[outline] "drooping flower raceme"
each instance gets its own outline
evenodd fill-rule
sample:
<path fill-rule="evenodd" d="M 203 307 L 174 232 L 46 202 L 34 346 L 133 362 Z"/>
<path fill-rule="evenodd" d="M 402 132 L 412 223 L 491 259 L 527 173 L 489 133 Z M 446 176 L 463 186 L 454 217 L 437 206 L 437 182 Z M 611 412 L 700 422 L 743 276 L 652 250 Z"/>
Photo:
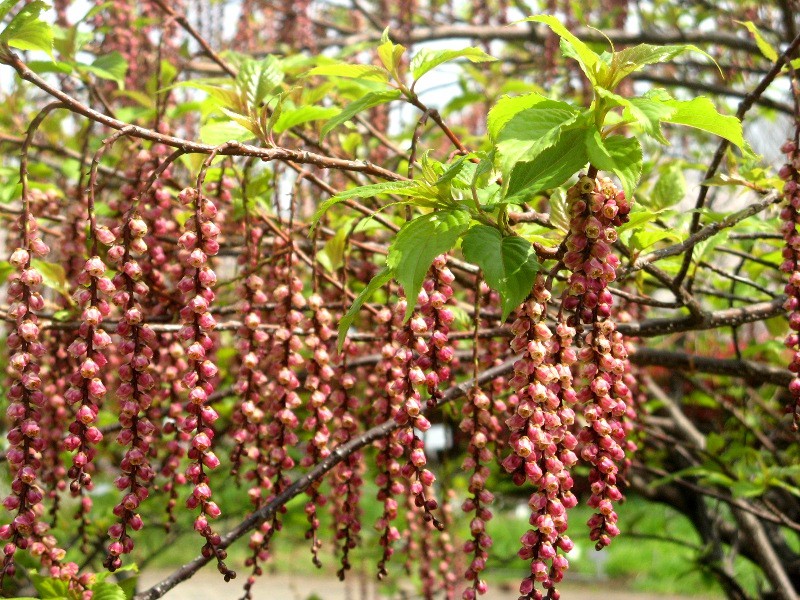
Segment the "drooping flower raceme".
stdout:
<path fill-rule="evenodd" d="M 791 404 L 788 409 L 793 415 L 794 429 L 800 427 L 800 232 L 797 227 L 800 222 L 800 154 L 797 139 L 785 142 L 781 149 L 787 155 L 787 163 L 780 168 L 778 176 L 785 181 L 783 191 L 786 202 L 781 211 L 780 215 L 783 222 L 781 229 L 785 242 L 781 269 L 789 278 L 784 290 L 788 297 L 783 306 L 788 311 L 791 332 L 785 340 L 786 346 L 794 352 L 788 369 L 793 373 L 793 378 L 789 385 Z"/>
<path fill-rule="evenodd" d="M 625 428 L 622 422 L 632 395 L 622 379 L 626 371 L 627 350 L 611 318 L 612 297 L 606 286 L 615 279 L 619 260 L 610 250 L 617 238 L 616 227 L 627 221 L 631 206 L 623 193 L 617 190 L 609 179 L 582 177 L 568 192 L 570 203 L 570 230 L 564 262 L 571 271 L 563 304 L 564 309 L 573 313 L 567 322 L 581 332 L 585 324 L 589 328 L 584 337 L 584 344 L 578 352 L 579 374 L 583 384 L 578 394 L 586 424 L 579 435 L 581 457 L 592 466 L 589 476 L 592 494 L 588 504 L 597 511 L 589 521 L 591 536 L 598 549 L 608 545 L 619 532 L 613 503 L 623 498 L 616 481 L 618 472 L 625 458 Z"/>
<path fill-rule="evenodd" d="M 180 314 L 183 326 L 178 334 L 185 344 L 188 369 L 181 380 L 188 393 L 186 411 L 189 415 L 183 423 L 184 430 L 193 434 L 188 456 L 191 461 L 185 475 L 194 487 L 185 505 L 190 509 L 199 508 L 200 512 L 193 526 L 207 541 L 202 550 L 205 557 L 216 557 L 218 569 L 227 580 L 236 576 L 225 564 L 226 552 L 219 548 L 220 536 L 210 527 L 209 520 L 218 518 L 221 512 L 216 503 L 211 500 L 212 493 L 206 469 L 215 469 L 221 463 L 211 448 L 214 435 L 213 425 L 219 416 L 216 410 L 207 402 L 214 389 L 213 382 L 218 372 L 217 366 L 208 359 L 214 344 L 211 333 L 217 324 L 209 309 L 216 296 L 211 288 L 216 279 L 209 264 L 209 258 L 217 254 L 219 247 L 218 237 L 220 230 L 213 220 L 216 214 L 216 205 L 193 188 L 186 188 L 177 196 L 181 203 L 193 208 L 193 215 L 186 221 L 185 230 L 178 242 L 186 253 L 187 274 L 179 283 L 179 289 L 184 293 L 185 305 Z"/>
<path fill-rule="evenodd" d="M 502 463 L 517 485 L 532 483 L 535 490 L 529 499 L 531 528 L 521 538 L 520 558 L 530 561 L 530 573 L 520 584 L 520 598 L 540 600 L 543 596 L 537 585 L 548 591 L 548 598 L 558 599 L 554 585 L 562 579 L 568 564 L 565 555 L 574 545 L 567 535 L 567 510 L 575 506 L 578 501 L 571 491 L 573 484 L 570 470 L 578 460 L 575 451 L 577 440 L 571 431 L 575 416 L 573 408 L 577 399 L 572 386 L 571 366 L 575 361 L 575 352 L 571 346 L 575 330 L 562 322 L 557 324 L 554 332 L 545 322 L 546 307 L 550 299 L 550 294 L 540 277 L 534 285 L 531 296 L 519 310 L 511 329 L 515 336 L 510 344 L 513 351 L 523 353 L 514 366 L 514 377 L 509 381 L 515 392 L 508 402 L 516 411 L 507 422 L 511 434 L 509 443 L 512 453 Z"/>

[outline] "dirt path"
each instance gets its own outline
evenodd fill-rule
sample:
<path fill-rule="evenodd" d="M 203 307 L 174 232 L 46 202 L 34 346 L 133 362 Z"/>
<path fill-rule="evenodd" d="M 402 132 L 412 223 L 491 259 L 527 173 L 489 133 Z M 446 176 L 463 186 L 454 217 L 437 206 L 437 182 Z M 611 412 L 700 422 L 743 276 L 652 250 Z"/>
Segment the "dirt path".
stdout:
<path fill-rule="evenodd" d="M 343 583 L 333 578 L 308 576 L 296 577 L 285 575 L 267 575 L 255 585 L 253 600 L 377 600 L 382 599 L 376 593 L 371 580 L 363 582 L 356 576 Z M 215 572 L 204 571 L 165 595 L 166 600 L 235 600 L 241 597 L 242 583 L 238 579 L 227 584 Z M 688 598 L 675 596 L 661 596 L 615 590 L 612 583 L 600 583 L 593 586 L 565 585 L 560 588 L 562 600 L 704 600 L 700 597 Z M 481 600 L 513 600 L 518 596 L 513 588 L 499 589 L 495 586 Z M 167 575 L 168 571 L 145 571 L 140 578 L 140 589 L 145 589 Z M 420 598 L 414 594 L 404 595 L 398 594 L 395 600 Z"/>

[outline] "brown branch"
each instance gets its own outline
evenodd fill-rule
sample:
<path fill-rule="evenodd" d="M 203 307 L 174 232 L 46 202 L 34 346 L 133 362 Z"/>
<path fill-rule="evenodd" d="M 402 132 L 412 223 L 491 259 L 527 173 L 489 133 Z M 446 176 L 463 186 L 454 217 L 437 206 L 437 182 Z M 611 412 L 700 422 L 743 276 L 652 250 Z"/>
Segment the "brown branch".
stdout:
<path fill-rule="evenodd" d="M 211 155 L 218 147 L 160 133 L 153 130 L 123 122 L 93 109 L 50 84 L 27 67 L 14 52 L 7 51 L 0 56 L 0 61 L 14 68 L 22 79 L 31 83 L 65 104 L 70 111 L 117 130 L 128 128 L 130 136 L 155 142 L 181 149 L 186 153 Z M 354 161 L 329 157 L 305 151 L 295 150 L 280 147 L 264 148 L 233 142 L 218 154 L 228 156 L 250 156 L 267 161 L 274 160 L 312 165 L 325 169 L 332 169 L 364 173 L 388 180 L 402 180 L 402 176 L 366 161 Z"/>
<path fill-rule="evenodd" d="M 756 88 L 745 97 L 740 103 L 737 110 L 736 117 L 741 121 L 747 112 L 781 72 L 783 68 L 794 56 L 800 44 L 800 34 L 792 42 L 788 47 L 778 58 L 770 70 L 762 79 Z M 701 184 L 689 229 L 690 237 L 699 230 L 702 209 L 705 205 L 710 186 Z M 728 140 L 723 139 L 720 143 L 704 176 L 705 181 L 714 176 L 722 161 L 729 144 Z M 673 280 L 677 286 L 682 284 L 688 272 L 691 261 L 691 252 L 684 257 L 680 270 Z"/>
<path fill-rule="evenodd" d="M 771 384 L 783 387 L 788 385 L 793 376 L 787 369 L 772 366 L 753 361 L 700 356 L 684 352 L 660 349 L 644 348 L 637 348 L 630 356 L 631 363 L 643 366 L 658 366 L 673 370 L 683 370 L 689 372 L 697 372 L 742 378 L 754 384 Z"/>

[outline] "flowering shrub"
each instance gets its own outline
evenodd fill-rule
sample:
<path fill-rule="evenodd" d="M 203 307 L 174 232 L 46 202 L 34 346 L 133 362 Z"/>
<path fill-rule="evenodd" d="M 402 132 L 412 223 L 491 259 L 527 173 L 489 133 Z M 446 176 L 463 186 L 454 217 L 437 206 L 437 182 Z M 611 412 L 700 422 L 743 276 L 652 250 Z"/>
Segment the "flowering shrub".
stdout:
<path fill-rule="evenodd" d="M 788 158 L 776 177 L 755 157 L 743 137 L 741 118 L 759 101 L 778 111 L 788 107 L 761 94 L 778 77 L 796 78 L 797 37 L 779 54 L 753 22 L 755 12 L 738 15 L 755 42 L 717 36 L 712 41 L 752 50 L 745 67 L 726 55 L 719 68 L 763 77 L 746 90 L 736 118 L 719 112 L 710 101 L 640 86 L 648 78 L 671 81 L 672 69 L 696 69 L 705 87 L 716 64 L 686 58 L 697 46 L 638 43 L 626 31 L 629 2 L 606 2 L 583 13 L 614 29 L 615 46 L 578 24 L 570 2 L 516 25 L 505 2 L 474 3 L 465 9 L 472 23 L 441 32 L 442 3 L 430 3 L 432 31 L 417 29 L 419 2 L 379 3 L 380 15 L 320 2 L 242 3 L 234 40 L 223 26 L 230 2 L 185 8 L 182 2 L 98 3 L 81 22 L 70 22 L 78 4 L 58 0 L 51 26 L 43 2 L 0 3 L 0 65 L 19 80 L 1 92 L 12 110 L 0 118 L 0 143 L 19 147 L 3 159 L 0 199 L 8 260 L 0 265 L 6 291 L 4 459 L 9 487 L 0 533 L 5 545 L 0 577 L 4 593 L 27 595 L 26 582 L 69 598 L 127 594 L 120 573 L 145 559 L 145 528 L 200 534 L 199 557 L 135 598 L 155 600 L 213 560 L 227 583 L 243 568 L 245 597 L 251 597 L 298 497 L 312 564 L 322 568 L 331 549 L 344 580 L 361 546 L 378 549 L 376 575 L 382 580 L 402 568 L 417 575 L 423 596 L 474 599 L 487 592 L 487 571 L 495 561 L 493 520 L 520 491 L 530 516 L 519 532 L 520 598 L 558 600 L 572 549 L 584 539 L 601 551 L 625 528 L 617 506 L 630 488 L 688 511 L 717 563 L 739 547 L 734 532 L 747 536 L 746 553 L 778 597 L 792 597 L 800 563 L 785 535 L 797 525 L 796 438 L 775 407 L 788 405 L 800 420 L 800 167 L 797 135 L 781 148 Z M 682 125 L 722 139 L 690 210 L 681 166 L 658 150 L 671 128 Z M 441 111 L 426 104 L 432 70 L 466 66 L 460 93 Z M 549 94 L 506 71 L 525 63 L 512 39 L 543 45 L 535 70 Z M 487 43 L 457 50 L 416 48 L 418 40 L 465 33 Z M 732 184 L 754 193 L 724 216 L 708 189 Z M 686 489 L 729 503 L 730 511 L 716 516 Z M 724 566 L 715 573 L 732 597 L 748 597 Z M 788 359 L 771 342 L 789 314 Z M 362 63 L 334 59 L 331 47 L 353 44 Z M 580 502 L 594 511 L 585 530 L 568 517 Z M 227 558 L 230 545 L 249 539 L 242 566 Z M 704 161 L 672 136 L 688 164 Z M 259 57 L 218 52 L 224 44 Z M 442 430 L 449 445 L 436 449 L 433 437 Z M 389 20 L 389 30 L 371 32 L 379 20 Z M 456 458 L 461 476 L 442 465 Z M 717 175 L 724 159 L 732 175 Z M 769 62 L 753 65 L 756 51 Z"/>

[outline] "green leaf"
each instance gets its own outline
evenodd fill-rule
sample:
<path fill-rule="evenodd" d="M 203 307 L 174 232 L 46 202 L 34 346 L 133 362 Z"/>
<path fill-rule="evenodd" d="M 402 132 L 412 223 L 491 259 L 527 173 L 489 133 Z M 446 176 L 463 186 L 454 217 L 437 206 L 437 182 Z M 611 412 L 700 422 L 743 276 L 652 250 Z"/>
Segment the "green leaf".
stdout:
<path fill-rule="evenodd" d="M 612 172 L 618 176 L 622 184 L 626 197 L 631 199 L 641 176 L 642 168 L 642 151 L 640 142 L 636 139 L 618 135 L 603 139 L 598 131 L 589 130 L 586 136 L 585 141 L 590 162 L 599 169 Z"/>
<path fill-rule="evenodd" d="M 417 181 L 403 181 L 385 182 L 352 188 L 331 197 L 320 205 L 311 220 L 312 226 L 316 226 L 320 219 L 332 206 L 346 200 L 354 198 L 371 198 L 383 194 L 390 194 L 410 196 L 416 195 L 425 190 L 424 185 Z"/>
<path fill-rule="evenodd" d="M 366 301 L 380 288 L 392 280 L 393 276 L 392 270 L 388 268 L 384 268 L 373 278 L 362 292 L 354 299 L 353 303 L 346 313 L 341 319 L 339 323 L 338 338 L 338 348 L 340 352 L 344 342 L 348 331 L 361 308 Z"/>
<path fill-rule="evenodd" d="M 766 40 L 756 26 L 752 21 L 740 22 L 742 21 L 735 21 L 738 23 L 745 26 L 754 37 L 757 45 L 762 54 L 769 60 L 775 63 L 778 59 L 778 53 L 772 45 L 768 42 Z"/>
<path fill-rule="evenodd" d="M 664 208 L 673 206 L 683 199 L 686 193 L 686 181 L 680 166 L 673 164 L 660 176 L 653 189 L 652 199 L 655 208 Z"/>
<path fill-rule="evenodd" d="M 496 61 L 497 60 L 478 47 L 468 47 L 460 50 L 434 50 L 425 48 L 416 53 L 412 59 L 410 65 L 410 69 L 415 80 L 419 80 L 424 75 L 433 69 L 442 64 L 458 58 L 465 58 L 473 63 Z"/>
<path fill-rule="evenodd" d="M 586 129 L 576 129 L 564 132 L 555 144 L 541 152 L 534 161 L 518 163 L 511 172 L 505 198 L 511 198 L 523 192 L 528 196 L 541 191 L 557 187 L 563 183 L 587 164 L 588 157 L 584 140 Z"/>
<path fill-rule="evenodd" d="M 712 133 L 721 137 L 745 151 L 750 153 L 743 136 L 741 121 L 734 116 L 723 115 L 719 113 L 709 99 L 701 96 L 689 101 L 670 100 L 664 103 L 677 110 L 670 116 L 663 121 L 688 126 Z"/>
<path fill-rule="evenodd" d="M 580 113 L 576 108 L 567 103 L 550 100 L 543 100 L 532 107 L 519 112 L 505 124 L 497 137 L 498 162 L 504 177 L 508 176 L 516 164 L 527 161 L 533 161 L 542 151 L 556 143 L 564 128 L 577 123 Z"/>
<path fill-rule="evenodd" d="M 638 123 L 646 133 L 664 145 L 669 145 L 669 141 L 664 137 L 661 128 L 661 122 L 667 120 L 676 112 L 676 107 L 665 105 L 662 101 L 645 97 L 640 98 L 631 98 L 625 107 L 623 113 L 623 119 L 631 119 Z"/>
<path fill-rule="evenodd" d="M 29 576 L 34 587 L 42 600 L 50 599 L 51 600 L 67 600 L 69 594 L 68 583 L 57 578 L 51 577 L 46 577 L 31 571 Z"/>
<path fill-rule="evenodd" d="M 562 39 L 562 50 L 564 54 L 576 59 L 580 64 L 585 74 L 593 84 L 605 78 L 609 67 L 601 60 L 599 55 L 592 50 L 584 43 L 569 31 L 556 17 L 548 15 L 536 15 L 524 19 L 524 21 L 543 23 Z"/>
<path fill-rule="evenodd" d="M 406 321 L 411 315 L 416 305 L 417 297 L 433 260 L 438 256 L 452 249 L 460 236 L 468 227 L 470 220 L 469 212 L 462 210 L 440 210 L 416 218 L 406 223 L 397 234 L 389 248 L 386 264 L 394 271 L 397 281 L 403 286 L 407 300 Z"/>
<path fill-rule="evenodd" d="M 647 44 L 639 44 L 639 45 L 627 48 L 613 54 L 611 66 L 607 80 L 597 82 L 609 90 L 614 90 L 625 77 L 647 65 L 666 62 L 687 51 L 695 51 L 709 58 L 716 66 L 716 61 L 707 53 L 695 46 L 687 44 L 677 45 L 665 45 L 659 46 Z"/>
<path fill-rule="evenodd" d="M 505 96 L 499 99 L 489 112 L 487 119 L 487 131 L 492 139 L 496 139 L 504 126 L 516 115 L 523 111 L 532 107 L 541 102 L 548 100 L 546 97 L 534 92 L 518 96 Z"/>
<path fill-rule="evenodd" d="M 92 600 L 127 600 L 126 592 L 117 584 L 105 581 L 101 581 L 94 584 L 91 588 L 93 593 Z"/>
<path fill-rule="evenodd" d="M 273 95 L 282 82 L 284 77 L 279 60 L 275 57 L 270 55 L 262 60 L 246 60 L 238 70 L 236 82 L 237 86 L 244 96 L 249 106 L 255 109 L 259 108 L 268 95 Z"/>
<path fill-rule="evenodd" d="M 3 0 L 0 4 L 0 21 L 2 21 L 9 12 L 13 9 L 15 5 L 19 3 L 19 0 Z"/>
<path fill-rule="evenodd" d="M 290 110 L 285 108 L 275 124 L 274 129 L 275 133 L 281 133 L 299 125 L 318 120 L 327 120 L 339 113 L 338 109 L 331 107 L 327 107 L 308 105 Z"/>
<path fill-rule="evenodd" d="M 23 50 L 40 50 L 52 57 L 52 52 L 54 35 L 51 25 L 39 19 L 40 13 L 50 7 L 42 0 L 36 0 L 25 5 L 12 19 L 0 35 L 0 44 L 6 44 L 11 47 Z M 11 8 L 3 6 L 7 13 Z"/>
<path fill-rule="evenodd" d="M 30 265 L 42 275 L 43 283 L 46 287 L 53 289 L 66 298 L 71 300 L 65 271 L 63 266 L 59 264 L 47 262 L 37 259 L 32 259 Z"/>
<path fill-rule="evenodd" d="M 395 44 L 388 39 L 388 33 L 386 39 L 377 49 L 378 54 L 383 64 L 387 70 L 394 74 L 401 62 L 402 57 L 406 50 L 405 46 L 399 44 Z"/>
<path fill-rule="evenodd" d="M 200 139 L 204 143 L 216 146 L 232 140 L 242 142 L 253 139 L 254 135 L 251 131 L 232 121 L 219 121 L 203 125 L 200 129 Z"/>
<path fill-rule="evenodd" d="M 401 95 L 400 90 L 386 90 L 388 91 L 370 92 L 359 99 L 346 106 L 338 115 L 326 122 L 321 131 L 321 138 L 325 137 L 330 131 L 349 120 L 353 118 L 356 114 L 382 104 L 398 99 Z"/>
<path fill-rule="evenodd" d="M 351 64 L 343 63 L 337 63 L 316 67 L 308 72 L 308 76 L 320 75 L 332 77 L 340 77 L 382 82 L 388 82 L 390 77 L 389 72 L 383 67 L 372 65 Z"/>
<path fill-rule="evenodd" d="M 469 229 L 462 242 L 462 251 L 467 260 L 481 267 L 487 284 L 500 294 L 502 307 L 502 320 L 505 321 L 509 314 L 527 298 L 533 286 L 535 276 L 541 266 L 538 262 L 532 244 L 519 236 L 505 236 L 496 228 L 484 225 L 478 225 Z"/>
<path fill-rule="evenodd" d="M 116 82 L 120 89 L 124 89 L 125 78 L 129 64 L 119 52 L 115 51 L 110 53 L 99 56 L 91 65 L 80 64 L 78 68 L 82 71 L 91 73 L 100 78 Z"/>

